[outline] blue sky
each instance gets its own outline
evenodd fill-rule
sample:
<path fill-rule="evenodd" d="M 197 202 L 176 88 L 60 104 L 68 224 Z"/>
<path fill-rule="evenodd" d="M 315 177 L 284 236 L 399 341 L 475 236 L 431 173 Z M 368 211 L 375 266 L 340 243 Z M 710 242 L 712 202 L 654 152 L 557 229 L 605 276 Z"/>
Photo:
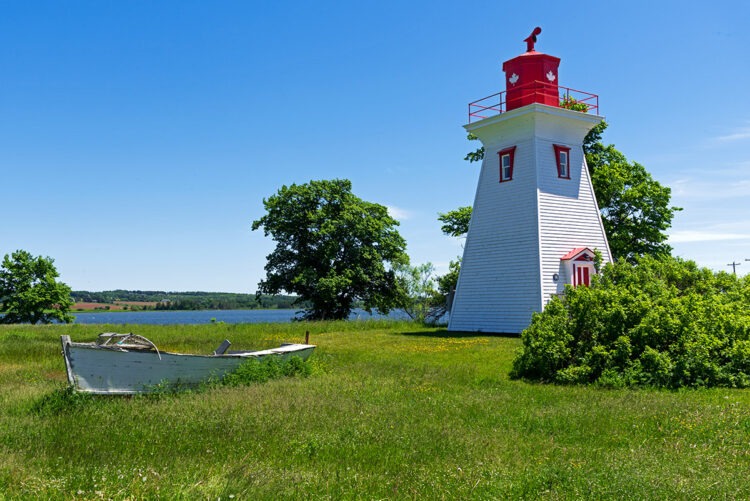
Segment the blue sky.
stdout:
<path fill-rule="evenodd" d="M 537 24 L 543 28 L 536 49 L 561 58 L 560 85 L 599 94 L 601 111 L 610 125 L 603 138 L 673 189 L 673 203 L 681 207 L 669 235 L 676 254 L 717 270 L 732 271 L 726 264 L 739 261 L 738 274 L 750 271 L 750 151 L 750 29 L 750 4 L 739 2 L 555 2 L 236 1 L 38 1 L 0 3 L 0 257 L 19 248 L 54 258 L 62 280 L 75 289 L 192 290 L 254 292 L 273 242 L 249 227 L 263 212 L 262 201 L 284 184 L 335 178 L 351 178 L 355 195 L 392 208 L 414 264 L 430 261 L 442 272 L 461 251 L 461 241 L 441 235 L 437 214 L 472 202 L 479 169 L 462 158 L 474 145 L 465 141 L 468 102 L 503 90 L 502 62 L 525 51 L 523 40 Z"/>

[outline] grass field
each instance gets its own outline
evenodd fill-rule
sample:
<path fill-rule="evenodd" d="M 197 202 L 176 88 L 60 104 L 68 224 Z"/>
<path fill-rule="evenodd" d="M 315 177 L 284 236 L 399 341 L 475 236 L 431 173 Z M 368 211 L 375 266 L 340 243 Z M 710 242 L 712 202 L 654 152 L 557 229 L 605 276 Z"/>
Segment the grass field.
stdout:
<path fill-rule="evenodd" d="M 164 350 L 209 353 L 226 337 L 238 348 L 263 348 L 283 341 L 302 341 L 306 328 L 318 348 L 313 356 L 318 371 L 308 378 L 288 378 L 250 386 L 153 397 L 64 398 L 65 377 L 58 336 L 68 333 L 74 341 L 91 340 L 102 330 L 129 331 L 129 326 L 0 326 L 0 499 L 140 499 L 144 498 L 253 499 L 309 498 L 319 499 L 750 499 L 750 391 L 728 389 L 677 392 L 550 386 L 509 380 L 507 376 L 519 339 L 482 336 L 453 336 L 443 330 L 391 322 L 174 326 L 132 326 L 134 332 L 147 336 Z"/>

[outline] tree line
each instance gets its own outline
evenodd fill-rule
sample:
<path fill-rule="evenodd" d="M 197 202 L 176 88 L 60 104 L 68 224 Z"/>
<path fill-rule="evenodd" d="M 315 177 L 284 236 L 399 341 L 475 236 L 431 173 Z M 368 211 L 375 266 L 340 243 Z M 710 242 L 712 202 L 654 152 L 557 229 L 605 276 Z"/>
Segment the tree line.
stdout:
<path fill-rule="evenodd" d="M 237 309 L 284 309 L 293 308 L 297 297 L 286 295 L 262 295 L 242 293 L 207 292 L 195 291 L 189 292 L 145 291 L 137 290 L 112 290 L 99 292 L 83 291 L 72 291 L 71 296 L 74 302 L 89 302 L 104 303 L 127 302 L 150 302 L 155 303 L 154 310 L 191 310 L 214 309 L 220 310 Z"/>

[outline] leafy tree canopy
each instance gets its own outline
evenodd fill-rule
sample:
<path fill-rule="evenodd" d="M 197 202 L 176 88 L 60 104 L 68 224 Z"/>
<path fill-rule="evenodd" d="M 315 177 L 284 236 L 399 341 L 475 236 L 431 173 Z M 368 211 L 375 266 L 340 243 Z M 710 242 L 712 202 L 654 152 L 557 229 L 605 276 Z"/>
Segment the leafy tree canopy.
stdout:
<path fill-rule="evenodd" d="M 602 215 L 602 219 L 612 253 L 616 257 L 620 257 L 633 262 L 637 256 L 665 254 L 671 253 L 671 248 L 666 242 L 668 237 L 665 232 L 670 228 L 675 212 L 682 209 L 670 205 L 671 189 L 654 180 L 642 164 L 630 161 L 612 145 L 605 146 L 600 139 L 601 133 L 606 127 L 606 123 L 602 122 L 589 133 L 584 144 L 584 148 L 594 190 Z"/>
<path fill-rule="evenodd" d="M 464 206 L 445 213 L 439 213 L 438 220 L 443 223 L 441 231 L 448 236 L 460 237 L 468 233 L 469 223 L 471 218 L 472 210 L 472 206 Z"/>
<path fill-rule="evenodd" d="M 467 153 L 463 160 L 469 161 L 470 163 L 484 160 L 485 150 L 483 145 L 472 152 Z M 480 139 L 472 133 L 467 133 L 467 139 L 471 141 Z"/>
<path fill-rule="evenodd" d="M 740 279 L 724 272 L 714 273 L 691 262 L 667 256 L 635 258 L 635 265 L 621 258 L 617 263 L 605 265 L 601 276 L 594 277 L 591 287 L 566 288 L 563 298 L 553 298 L 542 313 L 535 314 L 530 327 L 522 333 L 522 350 L 514 361 L 512 377 L 563 383 L 593 383 L 607 386 L 708 387 L 713 386 L 750 387 L 750 276 Z"/>
<path fill-rule="evenodd" d="M 427 319 L 428 323 L 433 323 L 444 317 L 445 313 L 449 313 L 459 274 L 461 258 L 449 261 L 449 271 L 444 275 L 436 277 L 437 288 L 433 291 L 429 300 L 430 307 Z"/>
<path fill-rule="evenodd" d="M 460 271 L 461 258 L 460 256 L 454 261 L 450 261 L 449 266 L 449 272 L 436 278 L 437 284 L 437 290 L 432 295 L 430 302 L 430 317 L 434 319 L 442 318 L 445 314 L 449 312 L 452 304 L 452 297 L 457 285 L 458 276 Z M 446 236 L 459 237 L 465 236 L 468 232 L 472 211 L 472 206 L 464 206 L 448 212 L 439 214 L 438 220 L 443 223 L 441 230 Z"/>
<path fill-rule="evenodd" d="M 389 215 L 386 207 L 360 199 L 352 193 L 350 180 L 317 180 L 299 185 L 284 186 L 275 194 L 263 201 L 267 214 L 252 223 L 252 230 L 263 228 L 264 234 L 276 241 L 276 249 L 267 257 L 266 278 L 259 283 L 259 293 L 276 294 L 282 291 L 299 295 L 299 301 L 309 301 L 304 319 L 346 319 L 358 300 L 368 312 L 375 308 L 384 314 L 403 304 L 404 292 L 393 270 L 394 266 L 408 263 L 405 242 L 396 229 L 399 223 Z"/>
<path fill-rule="evenodd" d="M 73 322 L 74 317 L 69 313 L 73 303 L 70 295 L 71 289 L 66 284 L 56 281 L 59 275 L 54 265 L 54 259 L 47 257 L 35 257 L 25 250 L 18 250 L 10 255 L 5 255 L 0 270 L 0 315 L 0 323 L 50 323 L 55 320 L 67 323 Z"/>
<path fill-rule="evenodd" d="M 413 320 L 421 322 L 430 322 L 432 319 L 430 315 L 431 300 L 437 292 L 435 288 L 434 267 L 430 262 L 421 265 L 413 266 L 406 264 L 397 265 L 396 269 L 397 275 L 405 294 L 404 301 L 402 308 L 407 315 Z"/>
<path fill-rule="evenodd" d="M 434 272 L 434 266 L 430 263 L 417 266 L 401 265 L 397 268 L 398 277 L 406 294 L 402 308 L 411 319 L 430 325 L 440 322 L 449 311 L 449 304 L 452 299 L 452 295 L 455 290 L 460 268 L 460 257 L 458 259 L 449 263 L 449 271 L 444 275 L 435 277 Z"/>

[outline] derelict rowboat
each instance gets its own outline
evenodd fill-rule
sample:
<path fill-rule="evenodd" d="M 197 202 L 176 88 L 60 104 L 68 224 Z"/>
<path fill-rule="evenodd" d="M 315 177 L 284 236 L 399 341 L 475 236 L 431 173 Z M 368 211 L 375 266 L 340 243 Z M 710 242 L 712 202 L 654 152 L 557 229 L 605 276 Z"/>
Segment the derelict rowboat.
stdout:
<path fill-rule="evenodd" d="M 181 354 L 159 351 L 153 343 L 144 337 L 133 334 L 102 333 L 96 342 L 77 343 L 71 341 L 68 335 L 61 336 L 62 350 L 65 361 L 68 380 L 76 391 L 97 394 L 126 394 L 147 393 L 166 388 L 187 388 L 194 387 L 212 378 L 218 378 L 237 369 L 243 361 L 268 357 L 278 357 L 285 359 L 296 356 L 306 360 L 314 350 L 315 345 L 287 343 L 275 348 L 257 351 L 226 351 L 231 343 L 227 340 L 211 355 L 201 355 Z"/>

